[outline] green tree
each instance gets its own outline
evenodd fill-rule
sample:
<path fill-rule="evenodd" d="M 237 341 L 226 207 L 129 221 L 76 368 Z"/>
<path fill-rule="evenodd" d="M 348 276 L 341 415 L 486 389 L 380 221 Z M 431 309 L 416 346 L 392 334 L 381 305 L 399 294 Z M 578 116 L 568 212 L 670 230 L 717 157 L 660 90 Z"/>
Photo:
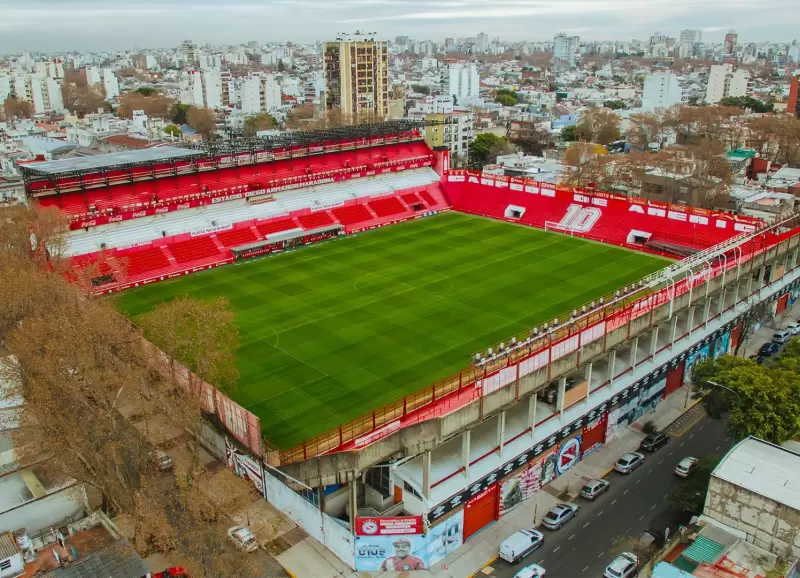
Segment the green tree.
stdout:
<path fill-rule="evenodd" d="M 480 133 L 470 145 L 469 153 L 471 165 L 477 165 L 481 166 L 494 161 L 494 157 L 510 149 L 508 141 L 504 138 L 491 133 Z"/>
<path fill-rule="evenodd" d="M 693 474 L 688 478 L 675 486 L 669 497 L 670 504 L 680 510 L 693 514 L 700 514 L 703 509 L 711 474 L 720 460 L 720 456 L 713 454 L 709 454 L 699 459 Z"/>
<path fill-rule="evenodd" d="M 507 89 L 500 89 L 497 93 L 495 101 L 505 106 L 513 106 L 518 103 L 518 99 L 515 91 Z"/>
<path fill-rule="evenodd" d="M 176 103 L 172 108 L 171 113 L 171 119 L 173 123 L 180 126 L 186 124 L 187 124 L 187 118 L 188 112 L 191 107 L 190 105 Z"/>
<path fill-rule="evenodd" d="M 411 89 L 416 93 L 427 95 L 431 94 L 430 93 L 430 87 L 426 85 L 422 84 L 411 84 Z"/>
<path fill-rule="evenodd" d="M 620 110 L 628 108 L 624 101 L 620 100 L 607 100 L 603 102 L 603 107 L 613 110 Z"/>
<path fill-rule="evenodd" d="M 267 113 L 259 113 L 259 114 L 248 116 L 244 122 L 244 132 L 245 136 L 250 137 L 255 136 L 260 131 L 274 129 L 277 125 L 277 121 L 274 116 Z"/>
<path fill-rule="evenodd" d="M 171 124 L 166 127 L 165 126 L 164 132 L 175 137 L 179 137 L 183 134 L 182 133 L 179 127 L 174 124 Z"/>
<path fill-rule="evenodd" d="M 756 113 L 765 113 L 773 111 L 773 104 L 766 104 L 760 100 L 747 96 L 742 97 L 725 97 L 718 102 L 718 105 L 722 106 L 733 107 L 744 109 L 749 109 Z"/>
<path fill-rule="evenodd" d="M 136 89 L 136 93 L 137 92 L 142 95 L 147 97 L 151 97 L 160 93 L 155 87 L 143 86 L 145 87 L 140 87 Z"/>
<path fill-rule="evenodd" d="M 718 414 L 730 409 L 731 415 L 726 425 L 729 431 L 737 438 L 752 435 L 777 444 L 800 436 L 800 374 L 792 369 L 797 367 L 796 344 L 789 348 L 790 354 L 782 357 L 773 367 L 766 367 L 748 359 L 725 356 L 699 364 L 695 370 L 693 379 L 697 397 L 713 391 L 711 410 Z M 729 388 L 733 392 L 710 385 L 709 380 Z"/>
<path fill-rule="evenodd" d="M 560 137 L 562 141 L 569 142 L 578 141 L 577 126 L 575 125 L 563 127 L 560 133 Z"/>

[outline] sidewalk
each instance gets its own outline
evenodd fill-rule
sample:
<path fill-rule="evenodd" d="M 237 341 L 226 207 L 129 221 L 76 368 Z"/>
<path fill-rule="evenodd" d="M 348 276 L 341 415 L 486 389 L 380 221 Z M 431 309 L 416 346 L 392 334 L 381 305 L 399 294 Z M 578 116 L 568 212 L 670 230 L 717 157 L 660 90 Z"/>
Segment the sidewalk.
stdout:
<path fill-rule="evenodd" d="M 663 401 L 653 413 L 647 414 L 617 434 L 615 438 L 581 461 L 566 474 L 558 478 L 500 519 L 481 531 L 461 547 L 428 570 L 415 572 L 413 576 L 421 578 L 461 578 L 478 575 L 492 576 L 491 564 L 498 558 L 498 547 L 501 541 L 516 531 L 537 525 L 551 507 L 565 500 L 556 497 L 565 492 L 575 497 L 586 480 L 605 476 L 622 453 L 636 450 L 645 435 L 641 430 L 647 421 L 653 421 L 658 429 L 665 429 L 672 425 L 676 432 L 688 428 L 705 414 L 701 407 L 692 411 L 699 402 L 692 399 L 689 385 L 684 385 Z M 409 574 L 398 572 L 355 572 L 346 567 L 335 555 L 312 538 L 306 539 L 279 555 L 278 560 L 291 575 L 297 578 L 313 577 L 326 578 L 407 578 Z M 756 353 L 762 344 L 769 342 L 777 329 L 795 321 L 800 314 L 800 301 L 749 337 L 746 343 L 746 351 L 739 350 L 739 355 L 747 357 Z"/>

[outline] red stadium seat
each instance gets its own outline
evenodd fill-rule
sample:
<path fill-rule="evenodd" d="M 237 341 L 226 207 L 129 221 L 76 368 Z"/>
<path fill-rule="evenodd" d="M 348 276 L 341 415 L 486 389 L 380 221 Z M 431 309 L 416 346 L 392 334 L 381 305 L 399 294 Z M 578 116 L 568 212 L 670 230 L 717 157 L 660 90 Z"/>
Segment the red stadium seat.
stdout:
<path fill-rule="evenodd" d="M 391 197 L 389 198 L 373 200 L 368 203 L 369 207 L 380 217 L 385 217 L 403 213 L 407 211 L 396 197 Z"/>
<path fill-rule="evenodd" d="M 318 211 L 297 217 L 297 221 L 304 229 L 308 230 L 322 227 L 334 224 L 334 222 L 330 215 L 325 211 Z"/>
<path fill-rule="evenodd" d="M 170 252 L 178 263 L 185 263 L 219 254 L 219 250 L 210 237 L 200 237 L 185 241 L 173 243 L 167 246 Z"/>
<path fill-rule="evenodd" d="M 134 277 L 146 272 L 169 267 L 170 263 L 161 248 L 155 247 L 127 253 L 118 257 L 119 261 L 126 265 L 126 270 L 129 276 Z"/>
<path fill-rule="evenodd" d="M 256 237 L 252 230 L 248 227 L 229 231 L 219 232 L 216 234 L 217 238 L 223 246 L 228 247 L 245 244 L 257 241 Z"/>
<path fill-rule="evenodd" d="M 336 208 L 331 211 L 337 219 L 342 225 L 351 225 L 370 220 L 374 218 L 365 205 L 360 204 L 358 205 L 352 205 L 345 207 L 340 207 Z"/>
<path fill-rule="evenodd" d="M 264 236 L 291 229 L 300 228 L 298 224 L 292 219 L 282 219 L 280 220 L 267 222 L 256 225 L 257 230 Z"/>

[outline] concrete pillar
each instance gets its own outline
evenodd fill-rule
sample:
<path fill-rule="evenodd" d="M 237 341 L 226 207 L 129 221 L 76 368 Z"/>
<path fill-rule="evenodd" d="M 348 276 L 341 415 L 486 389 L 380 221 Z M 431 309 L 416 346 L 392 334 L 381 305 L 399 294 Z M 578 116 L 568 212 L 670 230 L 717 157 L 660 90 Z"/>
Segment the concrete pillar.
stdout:
<path fill-rule="evenodd" d="M 505 425 L 506 411 L 501 411 L 498 416 L 497 421 L 497 438 L 498 454 L 502 459 L 505 440 Z"/>
<path fill-rule="evenodd" d="M 790 265 L 789 267 L 790 269 L 794 269 L 797 265 L 798 252 L 798 248 L 796 248 L 791 251 L 791 256 L 789 261 Z"/>
<path fill-rule="evenodd" d="M 591 379 L 593 367 L 593 362 L 589 362 L 585 368 L 586 392 L 586 399 L 588 403 L 591 390 Z"/>
<path fill-rule="evenodd" d="M 703 321 L 704 327 L 704 329 L 709 320 L 711 309 L 711 302 L 710 300 L 706 300 L 704 307 Z"/>
<path fill-rule="evenodd" d="M 357 477 L 354 471 L 353 473 L 352 471 L 349 489 L 349 506 L 350 513 L 349 517 L 350 519 L 351 527 L 355 527 L 355 519 L 357 515 Z"/>
<path fill-rule="evenodd" d="M 696 307 L 697 306 L 693 305 L 688 308 L 687 329 L 687 331 L 690 335 L 693 330 L 694 326 L 694 316 Z"/>
<path fill-rule="evenodd" d="M 422 466 L 423 472 L 423 494 L 425 498 L 430 498 L 431 484 L 432 483 L 431 476 L 432 453 L 429 449 L 423 453 L 423 462 Z"/>
<path fill-rule="evenodd" d="M 763 287 L 766 279 L 766 264 L 759 269 L 758 276 L 757 288 L 760 289 Z"/>
<path fill-rule="evenodd" d="M 631 368 L 635 368 L 637 362 L 639 341 L 639 337 L 638 336 L 633 339 L 630 358 Z"/>
<path fill-rule="evenodd" d="M 470 460 L 471 430 L 466 430 L 462 435 L 461 454 L 462 466 L 464 469 L 464 473 L 467 478 L 469 476 Z"/>
<path fill-rule="evenodd" d="M 719 295 L 719 301 L 717 313 L 720 316 L 725 308 L 726 298 L 728 287 L 723 287 Z"/>
<path fill-rule="evenodd" d="M 612 384 L 614 380 L 616 365 L 616 349 L 612 349 L 609 356 L 608 367 L 608 378 L 609 384 Z"/>
<path fill-rule="evenodd" d="M 564 409 L 565 394 L 566 388 L 566 377 L 561 377 L 559 380 L 557 398 L 557 407 L 559 414 L 562 414 Z"/>
<path fill-rule="evenodd" d="M 653 329 L 652 333 L 651 350 L 650 354 L 653 358 L 657 352 L 658 346 L 658 341 L 659 327 L 657 324 Z"/>
<path fill-rule="evenodd" d="M 670 332 L 670 342 L 671 346 L 674 345 L 676 338 L 678 319 L 679 315 L 676 315 L 672 320 Z"/>
<path fill-rule="evenodd" d="M 534 393 L 529 399 L 528 410 L 528 426 L 531 431 L 532 436 L 536 426 L 536 414 L 538 398 L 537 399 L 537 394 Z"/>

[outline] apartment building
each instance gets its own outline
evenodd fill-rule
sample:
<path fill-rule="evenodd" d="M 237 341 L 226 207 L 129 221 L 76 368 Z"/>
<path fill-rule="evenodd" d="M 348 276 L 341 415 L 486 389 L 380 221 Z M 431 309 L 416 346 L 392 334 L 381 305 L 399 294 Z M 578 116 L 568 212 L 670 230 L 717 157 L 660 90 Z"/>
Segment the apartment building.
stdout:
<path fill-rule="evenodd" d="M 642 100 L 642 109 L 647 112 L 662 108 L 666 108 L 686 102 L 684 92 L 676 75 L 669 71 L 664 72 L 656 72 L 647 75 L 644 82 Z"/>
<path fill-rule="evenodd" d="M 0 101 L 12 95 L 20 100 L 30 102 L 33 106 L 34 114 L 43 114 L 63 111 L 64 107 L 61 89 L 61 81 L 55 78 L 44 76 L 36 74 L 20 74 L 0 77 Z"/>
<path fill-rule="evenodd" d="M 558 33 L 554 39 L 554 50 L 553 59 L 561 63 L 570 67 L 575 66 L 578 52 L 580 45 L 580 36 L 571 36 L 564 33 Z"/>
<path fill-rule="evenodd" d="M 346 117 L 356 118 L 365 115 L 375 115 L 382 118 L 388 116 L 388 82 L 389 78 L 388 65 L 388 45 L 386 41 L 381 41 L 371 34 L 357 34 L 338 37 L 334 42 L 326 42 L 324 46 L 324 61 L 326 104 L 327 109 L 339 108 Z"/>
<path fill-rule="evenodd" d="M 424 121 L 427 125 L 424 130 L 426 143 L 433 148 L 444 146 L 448 148 L 455 164 L 460 158 L 465 162 L 469 152 L 469 144 L 474 138 L 474 120 L 472 112 L 461 110 L 453 110 L 449 112 L 427 112 L 411 109 L 408 115 L 410 119 Z"/>
<path fill-rule="evenodd" d="M 180 100 L 182 104 L 215 109 L 222 108 L 224 104 L 224 94 L 223 77 L 219 70 L 215 69 L 207 70 L 194 70 L 182 72 L 180 83 Z"/>
<path fill-rule="evenodd" d="M 451 97 L 455 105 L 466 106 L 476 104 L 480 97 L 479 91 L 480 87 L 479 75 L 476 64 L 472 63 L 451 63 L 443 70 L 442 77 L 442 89 L 443 93 Z"/>
<path fill-rule="evenodd" d="M 706 103 L 710 104 L 714 104 L 727 97 L 742 97 L 747 95 L 749 79 L 749 71 L 742 69 L 733 70 L 733 66 L 729 63 L 712 65 L 710 69 L 705 99 Z"/>
<path fill-rule="evenodd" d="M 239 98 L 241 110 L 247 114 L 256 114 L 262 112 L 272 112 L 281 107 L 282 101 L 282 97 L 281 88 L 273 74 L 258 74 L 241 79 L 241 83 L 239 89 Z"/>

